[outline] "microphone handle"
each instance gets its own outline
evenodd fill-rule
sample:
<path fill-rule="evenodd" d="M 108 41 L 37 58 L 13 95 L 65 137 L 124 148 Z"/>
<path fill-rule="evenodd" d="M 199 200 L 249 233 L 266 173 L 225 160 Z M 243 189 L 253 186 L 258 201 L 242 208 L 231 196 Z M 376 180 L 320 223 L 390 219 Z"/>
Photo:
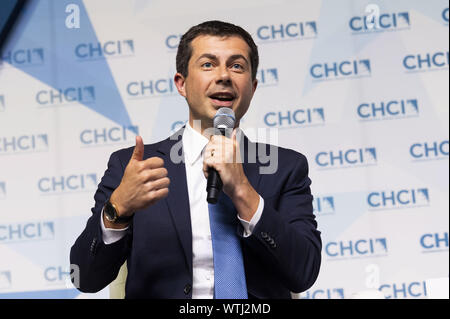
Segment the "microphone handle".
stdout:
<path fill-rule="evenodd" d="M 214 168 L 210 167 L 208 169 L 207 191 L 207 202 L 211 204 L 216 204 L 223 186 L 223 182 L 222 182 L 219 174 Z"/>
<path fill-rule="evenodd" d="M 216 204 L 223 186 L 223 182 L 222 182 L 219 174 L 214 168 L 210 167 L 208 169 L 207 190 L 207 202 L 211 204 Z M 219 128 L 220 132 L 224 137 L 225 135 L 225 129 L 223 128 Z"/>

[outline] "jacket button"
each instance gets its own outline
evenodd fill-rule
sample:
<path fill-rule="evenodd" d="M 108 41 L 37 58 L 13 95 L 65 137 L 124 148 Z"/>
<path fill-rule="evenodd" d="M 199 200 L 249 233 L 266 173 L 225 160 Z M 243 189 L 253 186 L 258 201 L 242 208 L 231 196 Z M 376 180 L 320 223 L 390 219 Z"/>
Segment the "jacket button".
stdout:
<path fill-rule="evenodd" d="M 263 239 L 264 239 L 268 238 L 268 234 L 265 232 L 261 232 L 261 235 Z"/>
<path fill-rule="evenodd" d="M 276 248 L 277 246 L 274 240 L 272 238 L 271 241 L 269 243 L 272 248 Z"/>
<path fill-rule="evenodd" d="M 190 284 L 186 284 L 184 288 L 184 292 L 186 295 L 190 293 L 191 289 L 192 288 Z"/>

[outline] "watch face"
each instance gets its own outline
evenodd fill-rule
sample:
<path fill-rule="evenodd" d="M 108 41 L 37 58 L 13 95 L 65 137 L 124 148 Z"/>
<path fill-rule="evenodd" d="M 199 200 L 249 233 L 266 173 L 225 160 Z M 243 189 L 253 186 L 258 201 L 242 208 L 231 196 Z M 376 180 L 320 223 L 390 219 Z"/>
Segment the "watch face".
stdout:
<path fill-rule="evenodd" d="M 109 201 L 105 204 L 104 209 L 105 216 L 107 219 L 108 220 L 112 222 L 115 221 L 117 217 L 117 213 L 115 209 Z"/>

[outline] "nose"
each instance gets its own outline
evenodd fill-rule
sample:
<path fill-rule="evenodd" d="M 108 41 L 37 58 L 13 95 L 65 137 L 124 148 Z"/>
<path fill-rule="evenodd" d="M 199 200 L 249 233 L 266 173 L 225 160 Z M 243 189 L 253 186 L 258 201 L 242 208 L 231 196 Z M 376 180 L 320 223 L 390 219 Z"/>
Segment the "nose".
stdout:
<path fill-rule="evenodd" d="M 231 84 L 231 79 L 228 67 L 224 66 L 216 69 L 218 70 L 217 73 L 216 84 L 223 84 L 227 85 Z"/>

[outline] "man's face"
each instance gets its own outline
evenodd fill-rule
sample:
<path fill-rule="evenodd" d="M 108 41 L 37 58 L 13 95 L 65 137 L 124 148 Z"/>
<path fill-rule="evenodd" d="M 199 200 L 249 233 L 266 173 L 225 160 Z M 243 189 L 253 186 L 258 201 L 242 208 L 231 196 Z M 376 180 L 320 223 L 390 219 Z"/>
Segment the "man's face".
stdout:
<path fill-rule="evenodd" d="M 179 93 L 187 99 L 190 111 L 189 121 L 192 127 L 194 120 L 202 120 L 202 129 L 212 127 L 212 120 L 218 109 L 222 107 L 231 108 L 235 113 L 237 126 L 241 118 L 247 111 L 257 85 L 257 80 L 252 81 L 249 53 L 250 49 L 246 42 L 238 36 L 225 37 L 209 36 L 198 36 L 191 42 L 192 54 L 188 64 L 188 77 L 183 77 L 179 72 L 175 76 L 175 80 Z"/>

